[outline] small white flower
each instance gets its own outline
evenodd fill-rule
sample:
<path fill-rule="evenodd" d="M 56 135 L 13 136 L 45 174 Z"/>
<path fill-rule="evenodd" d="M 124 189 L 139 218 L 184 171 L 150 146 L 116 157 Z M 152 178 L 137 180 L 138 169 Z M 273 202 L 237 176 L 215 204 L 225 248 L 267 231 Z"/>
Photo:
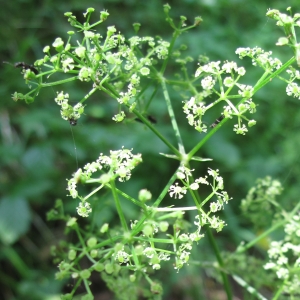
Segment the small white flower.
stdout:
<path fill-rule="evenodd" d="M 278 278 L 287 279 L 289 274 L 289 271 L 285 268 L 280 268 L 276 273 Z"/>
<path fill-rule="evenodd" d="M 203 89 L 208 90 L 212 89 L 215 84 L 215 80 L 210 76 L 209 76 L 205 77 L 205 78 L 201 80 L 201 84 L 203 88 Z"/>
<path fill-rule="evenodd" d="M 226 77 L 223 81 L 224 86 L 229 87 L 230 87 L 234 86 L 235 82 L 234 81 L 231 77 Z"/>
<path fill-rule="evenodd" d="M 80 46 L 75 49 L 75 53 L 78 57 L 83 58 L 85 56 L 86 48 L 82 46 Z"/>
<path fill-rule="evenodd" d="M 233 131 L 234 131 L 238 134 L 246 135 L 245 134 L 247 131 L 248 133 L 248 130 L 245 125 L 244 123 L 242 126 L 242 127 L 237 124 L 235 124 L 234 127 Z"/>
<path fill-rule="evenodd" d="M 64 94 L 62 90 L 60 93 L 57 93 L 57 97 L 54 99 L 57 104 L 60 105 L 65 104 L 67 103 L 69 98 L 69 94 L 67 93 Z"/>
<path fill-rule="evenodd" d="M 144 249 L 143 253 L 146 257 L 151 259 L 156 253 L 155 249 L 151 248 L 152 247 L 148 247 Z"/>
<path fill-rule="evenodd" d="M 198 190 L 199 188 L 199 184 L 196 182 L 195 182 L 191 184 L 190 187 L 192 190 Z"/>
<path fill-rule="evenodd" d="M 150 69 L 146 67 L 143 67 L 140 69 L 140 73 L 144 76 L 146 76 L 150 74 Z"/>
<path fill-rule="evenodd" d="M 63 70 L 65 73 L 74 68 L 74 60 L 72 58 L 68 57 L 66 59 L 62 60 L 62 66 Z"/>
<path fill-rule="evenodd" d="M 117 260 L 120 264 L 124 263 L 128 263 L 129 261 L 130 255 L 124 251 L 122 250 L 118 251 L 114 256 L 115 260 Z"/>
<path fill-rule="evenodd" d="M 245 75 L 246 71 L 244 67 L 239 67 L 237 71 L 238 75 L 243 76 Z"/>
<path fill-rule="evenodd" d="M 86 202 L 80 202 L 78 207 L 75 209 L 77 209 L 77 213 L 81 216 L 84 217 L 88 217 L 89 215 L 92 211 L 91 207 L 90 209 L 90 205 L 89 203 L 85 201 Z"/>
<path fill-rule="evenodd" d="M 224 69 L 226 73 L 231 73 L 233 71 L 237 71 L 237 64 L 234 62 L 227 62 L 223 64 L 222 69 L 223 71 Z"/>
<path fill-rule="evenodd" d="M 123 112 L 122 110 L 119 114 L 115 115 L 112 119 L 116 122 L 122 122 L 124 120 L 125 116 L 124 110 Z"/>
<path fill-rule="evenodd" d="M 300 87 L 294 82 L 290 83 L 289 83 L 286 88 L 286 92 L 288 96 L 299 97 L 300 95 Z"/>
<path fill-rule="evenodd" d="M 264 269 L 267 269 L 265 270 L 269 269 L 273 269 L 276 265 L 276 264 L 272 262 L 269 262 L 264 265 Z"/>
<path fill-rule="evenodd" d="M 169 189 L 170 198 L 174 196 L 176 200 L 177 198 L 179 199 L 183 198 L 183 194 L 186 194 L 186 189 L 179 186 L 178 187 L 178 183 L 175 183 L 175 185 L 171 185 Z"/>

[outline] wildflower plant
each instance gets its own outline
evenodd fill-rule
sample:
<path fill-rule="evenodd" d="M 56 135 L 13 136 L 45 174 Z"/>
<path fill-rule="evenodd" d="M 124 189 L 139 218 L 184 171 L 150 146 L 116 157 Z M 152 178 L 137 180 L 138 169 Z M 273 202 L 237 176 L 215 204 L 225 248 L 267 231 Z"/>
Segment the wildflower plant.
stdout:
<path fill-rule="evenodd" d="M 221 231 L 227 225 L 219 213 L 232 199 L 225 189 L 225 181 L 221 170 L 206 168 L 206 173 L 201 176 L 192 175 L 199 165 L 211 159 L 194 156 L 212 136 L 230 119 L 234 120 L 233 130 L 236 134 L 245 135 L 256 122 L 254 117 L 257 107 L 255 94 L 272 80 L 276 78 L 285 81 L 287 95 L 300 99 L 300 88 L 296 82 L 300 75 L 298 70 L 291 66 L 296 62 L 300 65 L 300 48 L 296 38 L 295 27 L 300 27 L 299 14 L 289 16 L 276 10 L 268 10 L 267 16 L 276 20 L 278 26 L 284 27 L 285 37 L 279 38 L 277 46 L 290 46 L 295 53 L 289 61 L 282 62 L 269 51 L 258 48 L 239 48 L 235 51 L 239 59 L 251 59 L 252 65 L 263 71 L 256 83 L 246 84 L 240 82 L 246 74 L 246 68 L 233 61 L 212 61 L 202 60 L 192 74 L 188 74 L 186 65 L 194 60 L 174 48 L 179 35 L 200 25 L 203 19 L 196 17 L 193 25 L 187 26 L 185 17 L 181 16 L 177 26 L 169 14 L 170 6 L 164 5 L 166 20 L 174 31 L 171 40 L 138 35 L 139 24 L 133 24 L 137 34 L 127 39 L 113 26 L 107 27 L 106 36 L 97 33 L 95 28 L 105 22 L 109 15 L 107 11 L 100 12 L 99 20 L 90 24 L 94 8 L 88 8 L 84 14 L 85 22 L 81 24 L 71 12 L 64 14 L 75 31 L 68 31 L 68 38 L 59 37 L 50 45 L 43 48 L 44 57 L 34 63 L 37 73 L 31 68 L 23 69 L 24 78 L 30 88 L 27 94 L 15 92 L 12 100 L 24 100 L 28 104 L 33 102 L 42 88 L 60 86 L 53 100 L 60 108 L 61 117 L 74 126 L 84 113 L 90 97 L 96 93 L 105 93 L 113 100 L 119 112 L 111 118 L 116 123 L 124 122 L 129 114 L 133 114 L 142 122 L 164 143 L 171 153 L 161 153 L 165 159 L 176 159 L 179 165 L 156 200 L 152 198 L 152 192 L 143 187 L 137 196 L 122 191 L 122 184 L 134 178 L 135 169 L 142 167 L 143 153 L 137 153 L 132 149 L 111 150 L 109 154 L 101 153 L 97 159 L 78 169 L 67 181 L 67 192 L 71 199 L 79 204 L 73 216 L 64 215 L 63 201 L 57 201 L 55 208 L 48 214 L 48 218 L 65 220 L 67 232 L 76 232 L 78 242 L 69 243 L 60 249 L 53 249 L 58 266 L 57 279 L 73 279 L 75 283 L 71 292 L 63 295 L 61 299 L 72 299 L 81 284 L 87 292 L 81 299 L 94 299 L 90 283 L 92 274 L 97 271 L 119 299 L 137 299 L 142 290 L 149 299 L 161 299 L 163 288 L 153 274 L 168 264 L 172 264 L 177 273 L 189 262 L 192 250 L 202 238 L 208 238 L 213 248 L 228 300 L 233 298 L 228 278 L 231 274 L 227 271 L 212 233 Z M 265 265 L 266 269 L 273 270 L 284 282 L 281 289 L 292 294 L 299 279 L 299 259 L 290 260 L 284 255 L 290 250 L 295 257 L 299 254 L 297 242 L 299 219 L 299 205 L 290 214 L 281 211 L 283 217 L 280 222 L 290 238 L 272 244 L 269 252 L 270 262 Z M 99 226 L 88 226 L 89 230 L 83 230 L 78 219 L 83 217 L 88 224 L 93 224 L 94 208 L 101 197 L 96 200 L 91 197 L 103 190 L 110 192 L 120 224 L 113 228 L 107 222 Z M 201 134 L 192 149 L 187 152 L 181 136 L 169 91 L 171 85 L 190 95 L 182 100 L 182 109 L 190 126 Z M 147 108 L 155 104 L 157 90 L 161 89 L 177 142 L 177 147 L 163 135 L 147 117 Z M 278 214 L 278 207 L 273 196 L 282 192 L 277 183 L 271 189 L 255 188 L 260 198 L 254 200 L 252 192 L 242 204 L 244 209 L 262 204 L 268 207 L 274 205 Z M 74 106 L 70 100 L 76 99 L 76 95 L 65 89 L 66 83 L 79 80 L 89 86 L 89 90 Z M 130 220 L 122 208 L 121 198 L 138 207 L 141 213 L 135 220 Z M 178 64 L 181 75 L 175 80 L 164 75 L 171 60 Z M 209 127 L 205 121 L 207 112 L 222 106 L 222 115 Z M 154 91 L 147 101 L 146 109 L 140 104 L 149 87 L 154 87 Z M 193 221 L 188 225 L 184 214 L 190 210 L 196 213 Z M 242 253 L 259 241 L 260 237 L 253 243 L 240 246 L 235 252 Z M 91 191 L 85 195 L 79 188 L 83 185 L 92 186 Z M 195 205 L 186 206 L 182 204 L 185 198 L 191 199 Z M 54 80 L 56 73 L 65 74 L 64 79 Z M 172 199 L 172 207 L 164 205 L 164 199 Z M 82 35 L 82 40 L 74 40 L 76 30 Z M 260 292 L 246 289 L 257 296 Z"/>

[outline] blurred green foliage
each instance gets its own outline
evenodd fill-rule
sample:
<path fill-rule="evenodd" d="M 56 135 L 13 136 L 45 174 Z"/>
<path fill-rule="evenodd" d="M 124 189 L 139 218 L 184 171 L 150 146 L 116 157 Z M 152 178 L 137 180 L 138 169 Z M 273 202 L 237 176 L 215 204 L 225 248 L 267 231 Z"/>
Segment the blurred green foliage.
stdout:
<path fill-rule="evenodd" d="M 155 197 L 176 167 L 176 162 L 156 157 L 157 153 L 166 151 L 163 145 L 140 123 L 117 125 L 111 119 L 117 108 L 110 100 L 99 92 L 93 96 L 86 109 L 86 117 L 81 119 L 78 125 L 72 128 L 60 118 L 59 111 L 53 100 L 57 91 L 53 89 L 43 91 L 34 104 L 14 103 L 10 97 L 13 92 L 27 90 L 19 70 L 3 63 L 0 70 L 0 127 L 1 131 L 0 158 L 0 190 L 1 194 L 0 211 L 0 280 L 1 284 L 0 299 L 58 299 L 63 283 L 54 280 L 55 267 L 52 263 L 50 248 L 63 234 L 62 224 L 46 223 L 46 212 L 52 208 L 57 198 L 62 198 L 68 211 L 74 216 L 76 203 L 66 196 L 66 179 L 80 166 L 104 153 L 125 146 L 143 154 L 144 162 L 140 172 L 148 172 L 147 182 L 137 171 L 129 187 L 134 195 L 142 187 L 150 189 Z M 237 241 L 251 239 L 256 233 L 247 229 L 247 224 L 238 209 L 241 200 L 257 177 L 272 176 L 282 181 L 285 190 L 281 201 L 291 205 L 298 200 L 299 189 L 300 103 L 286 96 L 283 83 L 277 81 L 271 83 L 256 96 L 255 101 L 259 106 L 255 117 L 258 122 L 246 136 L 236 136 L 229 121 L 208 143 L 200 157 L 213 157 L 215 165 L 211 168 L 218 168 L 225 179 L 226 189 L 234 199 L 226 210 L 228 227 L 218 238 L 224 249 L 232 249 Z M 1 2 L 0 17 L 0 44 L 1 60 L 13 63 L 20 61 L 30 63 L 43 56 L 42 50 L 45 45 L 50 45 L 57 36 L 66 37 L 66 33 L 70 28 L 63 14 L 71 10 L 79 19 L 88 6 L 98 10 L 107 9 L 110 16 L 105 26 L 115 25 L 126 37 L 133 34 L 132 22 L 142 23 L 141 33 L 161 36 L 170 40 L 171 29 L 165 21 L 162 10 L 163 0 L 146 1 L 130 0 L 96 1 L 16 0 Z M 287 4 L 296 10 L 298 1 L 293 0 L 286 4 L 282 1 L 204 0 L 168 1 L 172 8 L 171 14 L 176 18 L 185 14 L 190 25 L 198 14 L 205 20 L 197 29 L 181 36 L 179 40 L 189 46 L 185 52 L 196 59 L 200 54 L 206 55 L 212 60 L 237 60 L 239 65 L 249 65 L 248 61 L 239 61 L 234 53 L 237 47 L 258 46 L 266 50 L 270 50 L 282 60 L 290 58 L 293 54 L 285 48 L 276 48 L 275 43 L 282 34 L 265 15 L 268 7 L 285 10 Z M 200 299 L 206 292 L 207 279 L 199 274 L 199 268 L 192 267 L 177 274 L 169 270 L 163 270 L 161 275 L 167 299 Z M 201 137 L 188 124 L 180 108 L 183 97 L 174 91 L 170 91 L 177 110 L 183 137 L 186 144 Z M 171 136 L 165 107 L 162 103 L 153 109 L 153 114 L 158 122 L 157 126 Z M 76 103 L 85 93 L 84 86 L 70 84 L 69 88 L 73 95 L 77 95 Z M 108 201 L 103 207 L 99 207 L 107 222 L 115 218 Z M 259 70 L 248 72 L 245 84 L 252 84 Z M 103 299 L 105 287 L 99 286 L 94 299 Z M 207 168 L 205 164 L 193 166 L 200 175 Z M 220 114 L 222 107 L 206 123 L 211 124 Z M 195 62 L 190 64 L 190 72 L 194 72 L 197 66 Z M 205 257 L 210 257 L 209 253 L 194 253 Z M 125 213 L 135 215 L 128 206 Z M 202 240 L 199 246 L 205 250 Z M 214 295 L 207 295 L 208 299 L 213 299 Z M 167 72 L 172 73 L 171 67 Z"/>

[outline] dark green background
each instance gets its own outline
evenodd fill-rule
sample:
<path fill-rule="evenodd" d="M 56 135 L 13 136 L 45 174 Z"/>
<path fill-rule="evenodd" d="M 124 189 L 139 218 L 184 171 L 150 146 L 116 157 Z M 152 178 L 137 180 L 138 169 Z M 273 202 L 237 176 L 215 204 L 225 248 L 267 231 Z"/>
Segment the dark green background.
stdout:
<path fill-rule="evenodd" d="M 66 196 L 66 180 L 77 168 L 73 137 L 69 124 L 61 119 L 58 106 L 53 101 L 56 93 L 60 88 L 42 91 L 33 104 L 15 103 L 10 96 L 15 91 L 27 93 L 27 89 L 19 70 L 2 63 L 0 71 L 0 169 L 0 239 L 1 243 L 0 254 L 0 299 L 59 299 L 50 296 L 59 295 L 62 283 L 54 281 L 55 266 L 51 262 L 50 248 L 63 234 L 63 224 L 46 221 L 46 212 L 52 208 L 56 199 L 61 198 L 70 214 L 75 214 L 76 202 Z M 225 181 L 225 188 L 234 199 L 225 211 L 228 225 L 218 239 L 223 248 L 234 249 L 239 241 L 253 237 L 255 233 L 248 229 L 244 216 L 240 214 L 238 207 L 240 202 L 257 177 L 272 176 L 281 180 L 285 189 L 280 201 L 290 207 L 298 200 L 299 191 L 300 101 L 286 96 L 284 83 L 274 80 L 252 99 L 259 105 L 255 117 L 258 126 L 253 127 L 246 136 L 238 136 L 232 131 L 233 121 L 229 121 L 207 144 L 198 156 L 214 158 L 213 163 L 193 166 L 200 176 L 208 166 L 219 169 Z M 42 50 L 45 45 L 50 45 L 56 37 L 67 38 L 66 31 L 72 30 L 63 14 L 71 10 L 79 18 L 88 6 L 96 8 L 95 21 L 100 10 L 107 9 L 111 16 L 99 29 L 104 35 L 106 26 L 115 25 L 127 38 L 133 34 L 132 23 L 137 22 L 142 23 L 140 35 L 159 35 L 170 41 L 172 30 L 165 21 L 162 6 L 165 2 L 159 1 L 25 1 L 0 1 L 0 45 L 1 61 L 32 63 L 43 56 Z M 206 55 L 212 60 L 235 60 L 240 65 L 251 66 L 247 60 L 239 61 L 235 53 L 236 48 L 258 46 L 271 51 L 284 61 L 293 56 L 289 48 L 275 48 L 275 44 L 282 31 L 264 16 L 268 8 L 285 9 L 285 5 L 291 6 L 296 13 L 298 1 L 294 0 L 286 4 L 281 1 L 204 1 L 183 0 L 167 2 L 172 6 L 171 14 L 175 21 L 182 14 L 188 18 L 187 24 L 192 24 L 195 16 L 200 16 L 205 20 L 199 27 L 181 36 L 179 40 L 189 46 L 187 53 L 196 59 L 190 66 L 192 74 L 197 69 L 196 60 L 200 54 Z M 85 115 L 73 129 L 79 167 L 97 158 L 100 152 L 106 153 L 111 149 L 118 149 L 123 145 L 143 154 L 144 162 L 130 183 L 134 193 L 144 186 L 157 195 L 176 168 L 176 163 L 158 156 L 158 152 L 167 152 L 166 148 L 141 124 L 116 124 L 110 120 L 116 112 L 116 105 L 100 92 L 91 98 Z M 200 289 L 206 290 L 199 269 L 191 268 L 164 277 L 165 299 L 176 299 L 172 292 L 173 286 L 186 280 L 177 290 L 178 300 L 188 296 L 198 300 Z M 183 138 L 188 152 L 201 137 L 188 125 L 180 107 L 182 98 L 170 88 Z M 157 128 L 173 138 L 164 103 L 158 99 L 151 109 L 158 121 Z M 86 86 L 77 84 L 68 85 L 68 91 L 77 103 L 87 91 Z M 249 68 L 244 84 L 254 84 L 262 70 Z M 212 123 L 222 110 L 220 105 L 206 122 Z M 105 299 L 104 287 L 99 286 L 95 299 Z M 113 211 L 107 208 L 105 221 L 111 221 Z M 128 218 L 135 218 L 134 212 L 125 207 Z M 168 68 L 167 75 L 173 77 L 172 68 Z"/>

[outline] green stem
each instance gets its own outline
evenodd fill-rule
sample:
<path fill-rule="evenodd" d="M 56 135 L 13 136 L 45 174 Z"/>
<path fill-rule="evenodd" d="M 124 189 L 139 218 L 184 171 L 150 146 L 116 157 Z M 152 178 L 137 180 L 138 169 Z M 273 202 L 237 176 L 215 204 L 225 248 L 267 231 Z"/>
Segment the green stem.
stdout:
<path fill-rule="evenodd" d="M 270 228 L 266 231 L 253 240 L 251 241 L 247 244 L 243 246 L 241 246 L 237 249 L 236 253 L 240 253 L 244 252 L 248 249 L 255 245 L 258 241 L 264 238 L 274 231 L 280 227 L 285 225 L 288 221 L 288 220 L 292 219 L 295 214 L 298 213 L 298 212 L 300 208 L 300 201 L 293 210 L 292 212 L 286 215 L 285 215 L 283 220 L 275 224 Z"/>
<path fill-rule="evenodd" d="M 134 109 L 132 112 L 140 119 L 141 119 L 146 126 L 157 136 L 166 144 L 171 151 L 179 157 L 181 156 L 181 154 L 166 138 L 158 131 L 156 129 L 143 115 L 136 110 Z"/>
<path fill-rule="evenodd" d="M 111 187 L 113 195 L 115 202 L 116 207 L 121 223 L 123 228 L 125 232 L 128 232 L 128 228 L 126 220 L 121 206 L 119 197 L 115 186 L 115 182 L 113 181 L 111 181 Z"/>
<path fill-rule="evenodd" d="M 180 34 L 181 32 L 180 30 L 176 29 L 173 35 L 173 37 L 170 43 L 170 45 L 168 51 L 168 56 L 164 61 L 162 67 L 160 71 L 161 75 L 163 76 L 163 75 L 165 71 L 169 60 L 176 40 Z"/>
<path fill-rule="evenodd" d="M 179 148 L 179 152 L 181 153 L 181 158 L 185 157 L 185 151 L 180 133 L 176 120 L 174 112 L 169 95 L 166 85 L 165 79 L 163 77 L 161 82 L 164 96 L 166 102 L 169 115 L 171 119 L 172 126 L 176 136 Z"/>
<path fill-rule="evenodd" d="M 78 80 L 78 76 L 75 76 L 67 79 L 61 80 L 55 82 L 49 83 L 43 83 L 39 86 L 42 87 L 48 87 L 62 84 L 73 81 Z"/>
<path fill-rule="evenodd" d="M 80 100 L 80 103 L 82 103 L 86 101 L 92 94 L 98 90 L 98 88 L 94 88 Z"/>
<path fill-rule="evenodd" d="M 31 271 L 24 262 L 24 261 L 19 254 L 20 253 L 17 253 L 13 247 L 8 246 L 6 247 L 1 247 L 2 256 L 6 257 L 7 261 L 9 261 L 15 268 L 19 274 L 23 279 L 25 279 L 29 277 L 31 273 Z"/>
<path fill-rule="evenodd" d="M 292 64 L 296 61 L 296 58 L 294 56 L 291 58 L 283 65 L 278 69 L 271 74 L 265 79 L 261 82 L 261 80 L 258 80 L 257 84 L 254 86 L 254 90 L 253 94 L 254 94 L 264 86 L 269 83 L 272 79 L 276 77 L 285 70 Z"/>
<path fill-rule="evenodd" d="M 282 221 L 277 223 L 270 228 L 254 239 L 250 241 L 250 242 L 243 246 L 239 246 L 236 252 L 236 253 L 240 253 L 244 252 L 248 249 L 255 245 L 257 243 L 262 239 L 269 235 L 269 234 L 285 224 L 287 222 L 286 220 L 282 220 Z"/>
<path fill-rule="evenodd" d="M 221 274 L 225 290 L 227 295 L 227 299 L 230 300 L 232 300 L 232 293 L 227 274 L 223 271 L 224 267 L 224 265 L 220 252 L 210 229 L 209 226 L 206 226 L 207 232 L 207 236 L 210 243 L 213 249 L 220 267 L 221 267 Z"/>
<path fill-rule="evenodd" d="M 174 173 L 169 181 L 166 185 L 161 193 L 157 199 L 152 206 L 152 207 L 157 208 L 165 197 L 171 185 L 173 184 L 177 177 L 177 174 L 178 168 Z M 143 225 L 145 221 L 147 218 L 147 214 L 146 211 L 143 217 L 142 217 L 133 229 L 132 228 L 131 235 L 132 237 L 136 235 L 143 229 Z"/>

